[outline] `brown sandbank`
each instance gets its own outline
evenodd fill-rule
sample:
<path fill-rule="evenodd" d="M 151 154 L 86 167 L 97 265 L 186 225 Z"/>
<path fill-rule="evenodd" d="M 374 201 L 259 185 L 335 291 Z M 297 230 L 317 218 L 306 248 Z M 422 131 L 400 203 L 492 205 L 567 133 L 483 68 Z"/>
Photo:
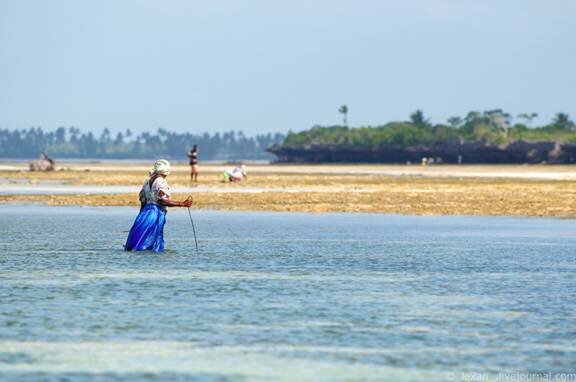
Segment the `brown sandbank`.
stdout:
<path fill-rule="evenodd" d="M 324 212 L 367 212 L 430 215 L 497 215 L 522 216 L 576 217 L 576 172 L 574 166 L 432 166 L 424 168 L 417 166 L 340 165 L 304 166 L 269 165 L 249 166 L 249 178 L 247 182 L 228 184 L 221 182 L 221 172 L 229 166 L 203 166 L 199 181 L 204 190 L 194 193 L 195 207 L 203 209 L 234 210 Z M 98 185 L 140 185 L 146 177 L 147 166 L 119 164 L 74 164 L 50 173 L 29 172 L 19 168 L 0 171 L 0 178 L 6 183 L 12 180 L 32 184 L 48 181 L 61 181 L 67 184 Z M 0 195 L 0 203 L 13 202 L 37 202 L 52 205 L 88 205 L 105 206 L 109 205 L 138 206 L 137 194 L 85 194 L 81 195 Z M 178 199 L 186 196 L 178 193 L 178 188 L 190 186 L 186 165 L 177 165 L 168 179 Z"/>

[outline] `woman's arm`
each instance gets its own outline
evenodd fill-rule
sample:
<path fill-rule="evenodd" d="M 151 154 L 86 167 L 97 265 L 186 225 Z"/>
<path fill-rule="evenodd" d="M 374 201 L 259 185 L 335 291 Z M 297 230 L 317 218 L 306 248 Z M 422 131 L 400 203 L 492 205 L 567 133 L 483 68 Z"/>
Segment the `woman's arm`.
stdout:
<path fill-rule="evenodd" d="M 159 198 L 158 200 L 158 204 L 159 204 L 166 207 L 188 207 L 192 206 L 193 202 L 191 194 L 185 201 L 177 201 L 166 198 Z M 161 191 L 159 196 L 163 196 Z"/>

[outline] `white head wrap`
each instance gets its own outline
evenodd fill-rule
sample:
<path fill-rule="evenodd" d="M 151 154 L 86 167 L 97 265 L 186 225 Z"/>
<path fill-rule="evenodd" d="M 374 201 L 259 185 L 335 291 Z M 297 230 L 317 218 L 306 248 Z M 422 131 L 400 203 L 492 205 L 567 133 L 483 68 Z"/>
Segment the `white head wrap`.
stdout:
<path fill-rule="evenodd" d="M 170 174 L 170 163 L 166 160 L 162 159 L 155 161 L 153 168 L 150 172 L 150 175 L 157 174 L 164 175 L 166 176 Z"/>

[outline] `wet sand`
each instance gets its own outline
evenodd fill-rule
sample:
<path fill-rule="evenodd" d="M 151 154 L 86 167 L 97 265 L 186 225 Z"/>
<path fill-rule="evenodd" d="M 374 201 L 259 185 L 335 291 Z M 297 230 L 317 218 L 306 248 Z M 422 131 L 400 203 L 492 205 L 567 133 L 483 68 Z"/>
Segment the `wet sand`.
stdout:
<path fill-rule="evenodd" d="M 175 165 L 169 179 L 175 198 L 184 198 L 188 192 L 193 194 L 197 208 L 206 209 L 231 210 L 324 212 L 371 212 L 428 215 L 490 215 L 576 217 L 576 166 L 454 166 L 332 165 L 248 165 L 249 181 L 237 183 L 222 183 L 222 172 L 232 166 L 216 165 L 202 165 L 198 185 L 190 185 L 187 165 Z M 0 203 L 15 202 L 31 202 L 55 205 L 138 205 L 137 190 L 146 178 L 148 167 L 142 164 L 80 163 L 65 163 L 52 173 L 35 173 L 27 171 L 24 163 L 0 163 Z M 53 192 L 56 187 L 67 192 Z"/>

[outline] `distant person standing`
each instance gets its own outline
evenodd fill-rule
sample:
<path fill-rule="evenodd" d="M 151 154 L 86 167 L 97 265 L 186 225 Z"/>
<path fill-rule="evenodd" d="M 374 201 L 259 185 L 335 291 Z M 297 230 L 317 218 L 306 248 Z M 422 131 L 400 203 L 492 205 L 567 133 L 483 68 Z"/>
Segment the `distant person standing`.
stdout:
<path fill-rule="evenodd" d="M 187 155 L 189 157 L 189 161 L 191 168 L 191 182 L 197 182 L 198 170 L 198 152 L 197 145 L 194 145 Z"/>

